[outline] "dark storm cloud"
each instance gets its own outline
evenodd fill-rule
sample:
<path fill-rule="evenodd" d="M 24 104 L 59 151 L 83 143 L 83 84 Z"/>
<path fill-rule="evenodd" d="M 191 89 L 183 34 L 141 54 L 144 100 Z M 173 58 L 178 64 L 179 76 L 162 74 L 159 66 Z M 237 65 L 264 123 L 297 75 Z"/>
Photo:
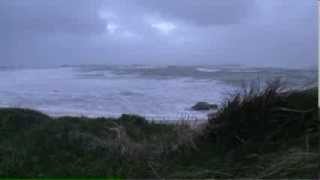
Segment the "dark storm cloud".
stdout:
<path fill-rule="evenodd" d="M 78 44 L 85 43 L 89 43 L 89 37 L 104 33 L 107 22 L 99 17 L 98 11 L 101 6 L 101 1 L 93 0 L 66 0 L 0 0 L 0 35 L 1 39 L 0 46 L 1 57 L 0 61 L 2 65 L 10 64 L 37 65 L 61 63 L 64 61 L 68 63 L 63 57 L 74 59 L 85 56 L 85 53 L 75 51 L 83 50 L 84 47 Z"/>
<path fill-rule="evenodd" d="M 216 64 L 231 63 L 255 65 L 300 67 L 316 64 L 317 48 L 317 17 L 316 3 L 310 0 L 202 0 L 80 0 L 0 0 L 0 65 L 23 65 L 38 66 L 68 64 L 93 64 L 97 63 L 130 64 L 138 63 L 147 64 Z"/>
<path fill-rule="evenodd" d="M 29 1 L 21 0 L 0 0 L 0 10 L 1 16 L 0 21 L 2 26 L 2 31 L 8 31 L 12 33 L 52 33 L 100 33 L 104 31 L 106 22 L 99 19 L 97 11 L 102 2 L 94 0 L 84 0 L 27 0 Z"/>

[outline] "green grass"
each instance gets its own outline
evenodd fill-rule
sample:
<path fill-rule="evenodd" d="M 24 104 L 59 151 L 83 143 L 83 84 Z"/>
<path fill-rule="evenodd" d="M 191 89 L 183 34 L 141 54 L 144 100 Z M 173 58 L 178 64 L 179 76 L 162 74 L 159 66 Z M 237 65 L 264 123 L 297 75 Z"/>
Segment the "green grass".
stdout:
<path fill-rule="evenodd" d="M 281 92 L 279 88 L 273 84 L 262 90 L 249 91 L 237 94 L 227 100 L 224 106 L 219 109 L 217 116 L 213 118 L 203 127 L 194 128 L 185 123 L 173 124 L 162 124 L 149 122 L 140 116 L 132 115 L 124 115 L 119 118 L 102 118 L 68 117 L 54 118 L 33 110 L 8 108 L 0 110 L 0 177 L 77 177 L 162 178 L 318 178 L 320 168 L 319 141 L 319 123 L 317 103 L 317 89 L 302 91 Z"/>

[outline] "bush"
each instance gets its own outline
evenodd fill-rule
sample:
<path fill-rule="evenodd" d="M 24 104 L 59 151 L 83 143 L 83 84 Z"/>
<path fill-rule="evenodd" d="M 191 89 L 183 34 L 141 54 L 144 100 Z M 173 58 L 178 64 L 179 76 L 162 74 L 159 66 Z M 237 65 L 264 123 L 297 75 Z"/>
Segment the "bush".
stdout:
<path fill-rule="evenodd" d="M 133 125 L 140 126 L 144 126 L 148 124 L 148 122 L 144 117 L 136 115 L 127 114 L 123 114 L 118 120 L 121 124 L 122 123 Z"/>
<path fill-rule="evenodd" d="M 35 111 L 27 109 L 7 108 L 2 108 L 4 109 L 0 109 L 0 142 L 10 136 L 14 136 L 21 131 L 25 131 L 41 124 L 47 122 L 50 118 L 50 117 L 40 112 Z"/>

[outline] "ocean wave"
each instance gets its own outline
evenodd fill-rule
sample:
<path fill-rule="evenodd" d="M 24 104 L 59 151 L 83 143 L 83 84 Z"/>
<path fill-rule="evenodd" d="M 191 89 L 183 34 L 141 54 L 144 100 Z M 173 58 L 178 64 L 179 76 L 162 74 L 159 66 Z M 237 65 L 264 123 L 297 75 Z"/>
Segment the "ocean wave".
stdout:
<path fill-rule="evenodd" d="M 187 110 L 196 103 L 202 101 L 218 104 L 226 97 L 227 93 L 240 87 L 234 84 L 241 82 L 256 79 L 257 76 L 252 72 L 242 74 L 224 71 L 206 73 L 199 72 L 199 68 L 203 71 L 219 69 L 224 69 L 219 67 L 177 66 L 161 66 L 159 67 L 138 69 L 134 67 L 128 66 L 121 68 L 118 66 L 106 66 L 104 67 L 94 66 L 82 67 L 69 67 L 42 69 L 25 69 L 4 71 L 0 71 L 0 97 L 1 101 L 0 106 L 15 106 L 39 109 L 54 115 L 112 116 L 127 113 L 139 114 L 145 116 L 149 119 L 159 119 L 204 118 L 206 114 Z M 283 77 L 293 85 L 301 85 L 305 86 L 307 82 L 311 83 L 317 80 L 317 72 L 273 69 L 258 69 L 261 73 L 261 79 L 266 80 L 275 77 Z M 246 69 L 240 68 L 240 72 L 253 69 Z"/>
<path fill-rule="evenodd" d="M 202 68 L 196 68 L 197 71 L 204 72 L 218 72 L 222 70 L 220 69 L 216 69 Z"/>

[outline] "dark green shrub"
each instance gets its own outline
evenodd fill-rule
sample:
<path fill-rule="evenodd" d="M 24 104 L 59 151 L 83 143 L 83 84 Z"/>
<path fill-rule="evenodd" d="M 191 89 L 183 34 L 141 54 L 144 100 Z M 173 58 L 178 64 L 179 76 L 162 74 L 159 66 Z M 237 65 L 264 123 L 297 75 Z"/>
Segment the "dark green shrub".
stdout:
<path fill-rule="evenodd" d="M 136 115 L 127 114 L 123 114 L 118 120 L 121 124 L 133 125 L 138 126 L 143 126 L 148 124 L 148 122 L 144 117 Z"/>
<path fill-rule="evenodd" d="M 6 138 L 9 136 L 14 136 L 20 131 L 24 131 L 28 129 L 32 128 L 46 122 L 50 120 L 50 117 L 40 112 L 32 110 L 27 109 L 9 108 L 2 108 L 4 109 L 0 109 L 0 142 L 2 141 L 1 140 Z"/>

